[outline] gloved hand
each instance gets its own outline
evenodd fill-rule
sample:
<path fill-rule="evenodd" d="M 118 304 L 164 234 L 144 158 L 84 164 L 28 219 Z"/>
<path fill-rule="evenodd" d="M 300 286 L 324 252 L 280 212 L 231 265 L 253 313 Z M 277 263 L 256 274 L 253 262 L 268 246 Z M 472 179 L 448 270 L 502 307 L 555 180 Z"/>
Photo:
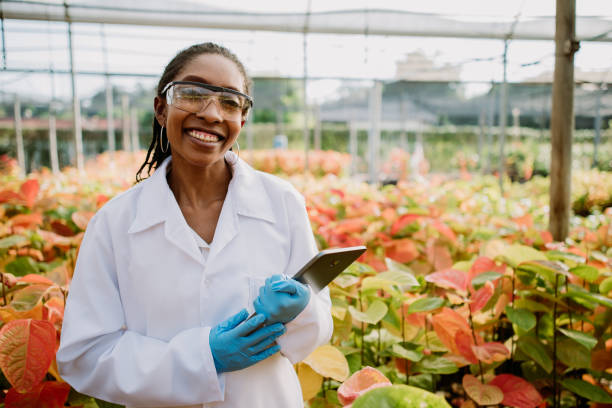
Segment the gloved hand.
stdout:
<path fill-rule="evenodd" d="M 274 344 L 276 339 L 285 332 L 284 326 L 279 323 L 257 328 L 266 321 L 263 315 L 257 314 L 247 321 L 248 312 L 244 309 L 211 329 L 209 337 L 209 343 L 216 369 L 218 373 L 227 372 L 243 369 L 267 358 L 280 350 L 280 345 Z"/>
<path fill-rule="evenodd" d="M 266 279 L 265 285 L 260 288 L 259 295 L 253 304 L 256 312 L 266 317 L 266 324 L 281 323 L 286 323 L 292 320 L 305 308 L 309 301 L 310 297 L 310 292 L 308 287 L 293 279 L 285 278 L 280 275 L 274 275 Z"/>

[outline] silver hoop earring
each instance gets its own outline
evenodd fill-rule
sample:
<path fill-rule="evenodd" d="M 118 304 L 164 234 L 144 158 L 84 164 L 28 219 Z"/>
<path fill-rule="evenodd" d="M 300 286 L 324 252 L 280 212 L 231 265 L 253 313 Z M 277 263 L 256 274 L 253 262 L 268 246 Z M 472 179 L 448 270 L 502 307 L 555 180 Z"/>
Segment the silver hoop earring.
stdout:
<path fill-rule="evenodd" d="M 163 145 L 163 136 L 164 126 L 162 126 L 160 131 L 159 140 L 160 149 L 162 153 L 166 153 L 168 150 L 169 144 L 169 140 L 166 135 L 166 147 L 164 150 Z"/>

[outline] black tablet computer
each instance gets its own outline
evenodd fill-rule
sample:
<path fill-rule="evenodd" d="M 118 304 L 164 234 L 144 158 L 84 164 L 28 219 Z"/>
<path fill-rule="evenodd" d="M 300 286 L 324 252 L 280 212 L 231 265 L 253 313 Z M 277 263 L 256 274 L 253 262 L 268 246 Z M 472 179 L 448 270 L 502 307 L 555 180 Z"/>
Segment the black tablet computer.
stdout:
<path fill-rule="evenodd" d="M 323 250 L 318 253 L 295 274 L 292 278 L 304 284 L 309 284 L 316 293 L 324 288 L 351 264 L 362 254 L 366 251 L 366 246 L 353 246 L 355 247 L 336 248 Z"/>

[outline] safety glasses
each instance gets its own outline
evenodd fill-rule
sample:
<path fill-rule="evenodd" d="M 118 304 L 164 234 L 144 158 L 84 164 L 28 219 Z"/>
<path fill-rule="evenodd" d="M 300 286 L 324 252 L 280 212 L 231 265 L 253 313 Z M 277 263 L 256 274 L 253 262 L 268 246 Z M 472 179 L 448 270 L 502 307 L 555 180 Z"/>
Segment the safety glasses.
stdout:
<path fill-rule="evenodd" d="M 253 104 L 253 99 L 247 95 L 235 90 L 192 81 L 174 81 L 167 84 L 162 91 L 162 95 L 165 94 L 167 103 L 172 106 L 181 110 L 192 113 L 198 113 L 209 106 L 210 103 L 214 101 L 225 119 L 230 120 L 243 120 L 247 115 Z"/>

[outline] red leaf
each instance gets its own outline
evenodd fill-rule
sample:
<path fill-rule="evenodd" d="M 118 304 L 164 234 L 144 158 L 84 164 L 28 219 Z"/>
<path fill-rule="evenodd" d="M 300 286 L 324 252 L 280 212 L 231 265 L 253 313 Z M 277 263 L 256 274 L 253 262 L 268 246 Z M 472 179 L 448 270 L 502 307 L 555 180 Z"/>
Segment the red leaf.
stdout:
<path fill-rule="evenodd" d="M 452 269 L 447 269 L 442 271 L 436 272 L 426 276 L 425 279 L 426 281 L 434 283 L 437 285 L 442 287 L 455 289 L 461 291 L 466 291 L 467 283 L 467 279 L 466 275 L 463 271 Z"/>
<path fill-rule="evenodd" d="M 35 201 L 39 191 L 39 182 L 35 179 L 29 179 L 22 184 L 20 188 L 20 193 L 24 200 L 27 207 L 30 208 L 32 207 Z"/>
<path fill-rule="evenodd" d="M 484 307 L 494 294 L 494 286 L 491 281 L 487 281 L 483 286 L 474 293 L 471 297 L 470 310 L 471 308 L 472 313 L 478 312 L 480 310 Z"/>
<path fill-rule="evenodd" d="M 6 395 L 5 404 L 5 408 L 59 408 L 63 407 L 68 397 L 70 390 L 70 385 L 66 383 L 52 381 L 48 381 L 40 384 L 30 391 L 25 393 L 19 393 L 15 388 L 11 388 Z"/>
<path fill-rule="evenodd" d="M 18 281 L 21 282 L 35 284 L 39 284 L 52 286 L 56 284 L 55 283 L 49 279 L 41 275 L 35 274 L 29 274 L 19 278 L 18 277 Z"/>
<path fill-rule="evenodd" d="M 417 220 L 424 216 L 417 214 L 403 214 L 399 219 L 395 221 L 391 227 L 390 233 L 392 236 L 397 234 L 401 232 L 404 228 Z"/>
<path fill-rule="evenodd" d="M 433 220 L 432 225 L 437 229 L 439 233 L 449 239 L 451 242 L 456 243 L 457 239 L 456 235 L 455 234 L 451 229 L 451 228 L 439 220 Z"/>
<path fill-rule="evenodd" d="M 372 367 L 366 366 L 349 377 L 338 389 L 338 400 L 344 405 L 350 404 L 358 397 L 368 391 L 375 388 L 387 386 L 392 386 L 391 382 L 379 371 Z"/>
<path fill-rule="evenodd" d="M 497 342 L 489 342 L 481 345 L 473 346 L 472 345 L 472 349 L 477 359 L 489 364 L 497 362 L 503 361 L 510 357 L 510 352 L 504 344 Z"/>
<path fill-rule="evenodd" d="M 67 225 L 63 222 L 56 220 L 51 222 L 52 231 L 61 236 L 67 237 L 74 236 L 75 232 Z"/>
<path fill-rule="evenodd" d="M 21 199 L 21 195 L 13 191 L 9 190 L 4 190 L 0 191 L 0 203 L 2 203 L 14 201 L 18 201 Z"/>
<path fill-rule="evenodd" d="M 407 238 L 402 239 L 396 239 L 382 244 L 385 248 L 385 255 L 390 258 L 396 261 L 404 263 L 410 262 L 417 258 L 419 254 L 418 250 L 413 240 Z"/>
<path fill-rule="evenodd" d="M 506 265 L 498 265 L 491 259 L 487 257 L 481 256 L 476 259 L 470 269 L 469 274 L 469 282 L 471 283 L 472 279 L 482 273 L 492 271 L 504 274 L 506 269 Z"/>
<path fill-rule="evenodd" d="M 53 297 L 44 304 L 44 310 L 46 313 L 46 319 L 50 322 L 55 326 L 57 330 L 61 329 L 61 324 L 63 320 L 64 312 L 64 300 L 57 297 Z"/>
<path fill-rule="evenodd" d="M 18 392 L 29 392 L 43 380 L 55 356 L 56 346 L 56 331 L 53 325 L 48 321 L 28 319 L 12 321 L 4 325 L 0 331 L 0 366 L 6 378 Z"/>
<path fill-rule="evenodd" d="M 353 218 L 349 219 L 345 219 L 338 222 L 334 228 L 334 232 L 338 234 L 343 234 L 360 233 L 365 230 L 369 224 L 367 220 L 362 218 Z"/>
<path fill-rule="evenodd" d="M 544 401 L 542 397 L 532 384 L 521 378 L 508 374 L 499 374 L 488 384 L 498 386 L 504 393 L 503 405 L 519 408 L 534 408 Z"/>
<path fill-rule="evenodd" d="M 428 261 L 432 264 L 435 270 L 449 269 L 453 266 L 453 261 L 449 250 L 446 245 L 437 243 L 435 243 L 435 240 L 430 240 L 427 246 L 427 257 Z"/>

